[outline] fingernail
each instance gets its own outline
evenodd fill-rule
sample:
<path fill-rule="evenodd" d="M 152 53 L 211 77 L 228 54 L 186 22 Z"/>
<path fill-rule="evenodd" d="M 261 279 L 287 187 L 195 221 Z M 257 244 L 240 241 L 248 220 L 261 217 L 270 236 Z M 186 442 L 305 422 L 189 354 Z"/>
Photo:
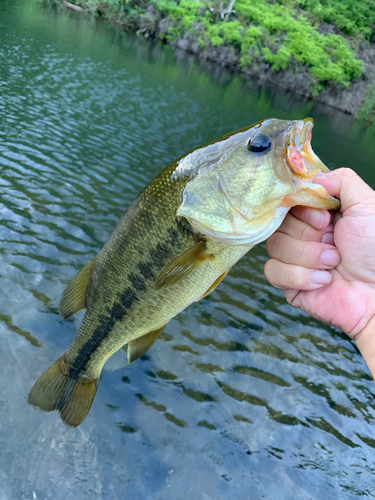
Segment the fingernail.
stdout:
<path fill-rule="evenodd" d="M 325 174 L 322 172 L 320 172 L 316 174 L 315 177 L 316 178 L 323 176 Z"/>
<path fill-rule="evenodd" d="M 340 256 L 337 250 L 331 249 L 329 249 L 322 252 L 321 257 L 321 263 L 326 266 L 335 267 L 339 264 L 340 260 Z"/>
<path fill-rule="evenodd" d="M 334 243 L 334 236 L 332 232 L 328 232 L 322 236 L 322 243 L 330 244 L 333 245 Z"/>
<path fill-rule="evenodd" d="M 311 283 L 320 284 L 327 284 L 331 282 L 332 277 L 330 273 L 326 271 L 318 270 L 314 270 L 311 276 Z"/>

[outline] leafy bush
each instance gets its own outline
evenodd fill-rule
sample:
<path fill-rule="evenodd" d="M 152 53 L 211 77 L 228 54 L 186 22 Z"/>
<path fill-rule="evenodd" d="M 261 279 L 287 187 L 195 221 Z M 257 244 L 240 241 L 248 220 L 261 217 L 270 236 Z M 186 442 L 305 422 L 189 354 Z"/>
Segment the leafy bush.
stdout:
<path fill-rule="evenodd" d="M 375 5 L 373 0 L 300 0 L 296 3 L 303 8 L 313 17 L 319 21 L 333 24 L 349 35 L 358 35 L 368 39 L 374 30 L 375 26 Z"/>
<path fill-rule="evenodd" d="M 375 28 L 375 15 L 374 0 L 239 0 L 235 2 L 227 0 L 131 0 L 80 0 L 91 7 L 95 4 L 109 6 L 115 11 L 124 15 L 135 11 L 141 20 L 146 14 L 147 9 L 151 8 L 162 17 L 171 20 L 167 33 L 159 33 L 161 37 L 171 41 L 176 41 L 186 32 L 190 32 L 197 40 L 201 48 L 210 44 L 217 47 L 226 44 L 238 50 L 240 54 L 240 65 L 245 69 L 262 61 L 267 62 L 272 70 L 277 71 L 302 65 L 309 69 L 312 85 L 311 89 L 313 94 L 317 94 L 325 82 L 332 81 L 348 86 L 351 80 L 359 77 L 363 71 L 363 62 L 357 59 L 347 40 L 338 34 L 322 34 L 317 29 L 321 22 L 332 23 L 348 34 L 356 36 L 357 40 L 369 38 Z"/>
<path fill-rule="evenodd" d="M 308 67 L 316 82 L 312 93 L 317 93 L 325 81 L 334 81 L 348 87 L 351 79 L 359 77 L 363 70 L 362 62 L 357 60 L 347 41 L 341 36 L 332 34 L 324 35 L 318 32 L 305 15 L 297 14 L 290 4 L 280 3 L 271 3 L 266 0 L 237 0 L 235 6 L 237 18 L 226 22 L 222 19 L 215 23 L 210 11 L 210 3 L 199 0 L 163 0 L 153 0 L 155 7 L 172 18 L 174 22 L 182 28 L 196 31 L 198 24 L 201 28 L 200 39 L 205 39 L 214 46 L 219 46 L 225 43 L 233 46 L 241 52 L 241 63 L 244 68 L 252 63 L 254 55 L 261 55 L 274 71 L 287 68 L 292 61 L 299 62 Z M 318 14 L 320 1 L 315 0 L 303 0 L 298 4 L 312 9 L 315 18 Z M 355 22 L 349 19 L 347 25 Z M 329 0 L 333 5 L 336 0 Z"/>

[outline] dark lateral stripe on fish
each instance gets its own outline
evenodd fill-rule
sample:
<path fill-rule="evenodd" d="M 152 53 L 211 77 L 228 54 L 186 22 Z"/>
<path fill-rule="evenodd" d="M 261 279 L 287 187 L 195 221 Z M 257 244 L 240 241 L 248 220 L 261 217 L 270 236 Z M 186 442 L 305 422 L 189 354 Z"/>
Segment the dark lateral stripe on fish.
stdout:
<path fill-rule="evenodd" d="M 145 281 L 142 275 L 140 274 L 134 274 L 132 273 L 128 275 L 128 278 L 132 284 L 134 288 L 138 291 L 144 291 L 146 290 L 146 286 Z"/>
<path fill-rule="evenodd" d="M 149 253 L 150 261 L 138 263 L 138 268 L 141 274 L 130 273 L 128 277 L 133 286 L 125 289 L 124 291 L 117 294 L 119 301 L 114 303 L 111 309 L 108 309 L 108 315 L 101 315 L 99 324 L 95 329 L 92 336 L 79 350 L 70 370 L 70 376 L 75 378 L 84 371 L 88 363 L 95 352 L 101 344 L 110 334 L 116 323 L 122 321 L 131 305 L 139 299 L 136 291 L 146 291 L 146 285 L 145 280 L 154 280 L 160 271 L 173 255 L 173 247 L 169 244 L 158 242 L 155 248 L 151 249 Z"/>
<path fill-rule="evenodd" d="M 172 226 L 168 229 L 168 233 L 173 242 L 179 239 L 180 235 L 180 234 L 176 228 Z"/>
<path fill-rule="evenodd" d="M 175 221 L 179 231 L 184 234 L 190 236 L 194 234 L 194 231 L 192 225 L 183 217 L 176 217 Z"/>
<path fill-rule="evenodd" d="M 108 336 L 113 328 L 116 322 L 110 315 L 100 315 L 100 323 L 94 331 L 92 336 L 88 340 L 79 350 L 72 365 L 69 369 L 69 376 L 73 378 L 78 378 L 84 371 L 91 357 L 98 348 L 100 344 L 100 342 Z"/>
<path fill-rule="evenodd" d="M 126 309 L 130 308 L 135 301 L 139 300 L 139 299 L 135 290 L 130 287 L 129 287 L 124 290 L 124 291 L 117 294 L 119 297 L 123 306 Z"/>
<path fill-rule="evenodd" d="M 179 218 L 176 218 L 176 225 L 178 226 L 178 230 L 173 226 L 168 229 L 168 233 L 170 237 L 170 244 L 158 242 L 155 248 L 151 249 L 149 253 L 150 260 L 146 262 L 142 262 L 138 264 L 138 268 L 142 276 L 140 277 L 149 280 L 155 280 L 161 270 L 171 259 L 175 257 L 177 247 L 183 246 L 183 236 L 187 234 L 192 235 L 192 230 L 190 225 L 186 220 L 186 223 L 180 221 Z M 134 275 L 128 275 L 129 278 L 135 288 L 138 286 L 135 284 L 136 278 Z"/>
<path fill-rule="evenodd" d="M 141 262 L 143 263 L 138 264 L 138 268 L 145 279 L 153 280 L 155 279 L 155 275 L 152 268 L 152 262 L 151 264 Z"/>
<path fill-rule="evenodd" d="M 164 243 L 159 242 L 155 248 L 150 251 L 150 256 L 152 260 L 152 265 L 157 268 L 162 268 L 166 264 L 168 260 L 170 260 L 172 254 L 172 250 L 170 246 Z"/>
<path fill-rule="evenodd" d="M 124 317 L 126 314 L 126 310 L 123 305 L 117 302 L 115 302 L 112 307 L 112 308 L 109 312 L 111 317 L 116 321 L 121 321 Z"/>
<path fill-rule="evenodd" d="M 95 329 L 92 336 L 90 338 L 79 350 L 69 371 L 69 375 L 73 378 L 77 378 L 85 369 L 92 356 L 102 343 L 110 334 L 116 323 L 122 320 L 125 316 L 129 308 L 139 299 L 136 292 L 133 288 L 129 287 L 117 294 L 121 302 L 115 302 L 110 310 L 108 315 L 101 315 L 99 324 Z"/>

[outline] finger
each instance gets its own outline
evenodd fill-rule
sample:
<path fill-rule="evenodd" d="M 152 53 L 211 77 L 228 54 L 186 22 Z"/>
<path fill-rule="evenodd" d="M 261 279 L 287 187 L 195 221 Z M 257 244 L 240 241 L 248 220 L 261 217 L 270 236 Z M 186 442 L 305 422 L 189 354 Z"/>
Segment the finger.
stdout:
<path fill-rule="evenodd" d="M 331 282 L 332 276 L 329 271 L 323 270 L 314 270 L 295 265 L 287 264 L 274 259 L 269 259 L 265 265 L 264 272 L 267 279 L 273 286 L 282 290 L 294 289 L 295 290 L 314 290 L 322 287 Z"/>
<path fill-rule="evenodd" d="M 323 241 L 323 237 L 328 233 L 333 233 L 333 226 L 334 225 L 330 224 L 323 229 L 319 230 L 314 229 L 311 225 L 305 223 L 295 217 L 291 214 L 288 214 L 287 216 L 278 230 L 278 231 L 289 235 L 297 239 L 304 241 L 316 241 L 318 242 Z"/>
<path fill-rule="evenodd" d="M 328 226 L 330 223 L 331 216 L 327 210 L 320 210 L 312 208 L 304 207 L 300 206 L 296 206 L 291 209 L 293 216 L 302 221 L 310 225 L 317 230 L 321 230 Z"/>
<path fill-rule="evenodd" d="M 290 289 L 286 289 L 282 291 L 287 301 L 292 305 L 294 305 L 294 302 L 297 296 L 300 292 L 302 290 Z"/>
<path fill-rule="evenodd" d="M 330 245 L 334 245 L 334 233 L 332 232 L 326 232 L 322 237 L 322 243 L 325 243 Z"/>
<path fill-rule="evenodd" d="M 325 243 L 315 242 L 307 242 L 299 240 L 280 232 L 276 232 L 267 241 L 266 247 L 270 257 L 282 261 L 283 263 L 292 264 L 312 269 L 330 269 L 335 267 L 340 263 L 341 259 L 340 254 L 334 246 Z"/>
<path fill-rule="evenodd" d="M 367 200 L 373 205 L 374 192 L 354 171 L 348 168 L 341 168 L 334 171 L 322 174 L 315 177 L 313 182 L 322 185 L 330 195 L 339 198 L 341 202 L 340 212 L 342 213 L 357 204 L 365 204 Z"/>

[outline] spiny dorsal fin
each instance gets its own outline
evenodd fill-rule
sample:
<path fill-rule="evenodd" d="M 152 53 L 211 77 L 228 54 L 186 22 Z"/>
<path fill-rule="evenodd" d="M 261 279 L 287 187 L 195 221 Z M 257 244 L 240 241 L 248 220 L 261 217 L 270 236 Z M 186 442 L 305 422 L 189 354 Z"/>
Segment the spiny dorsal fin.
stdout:
<path fill-rule="evenodd" d="M 182 279 L 187 276 L 199 266 L 208 259 L 214 259 L 214 255 L 206 253 L 206 241 L 202 240 L 180 254 L 174 259 L 166 265 L 157 278 L 155 285 L 156 290 L 163 288 L 166 288 L 177 283 Z"/>
<path fill-rule="evenodd" d="M 227 275 L 231 269 L 230 267 L 229 269 L 225 271 L 222 275 L 219 276 L 209 288 L 202 296 L 197 299 L 197 301 L 201 300 L 202 299 L 211 293 L 221 282 Z"/>
<path fill-rule="evenodd" d="M 97 257 L 94 257 L 85 267 L 81 269 L 75 277 L 69 282 L 62 295 L 59 307 L 61 318 L 65 319 L 71 315 L 86 307 L 86 302 L 85 304 L 87 285 L 95 267 Z"/>
<path fill-rule="evenodd" d="M 128 344 L 127 352 L 128 360 L 129 364 L 136 360 L 144 354 L 148 350 L 149 350 L 163 330 L 166 325 L 164 325 L 160 328 L 152 331 L 146 334 L 141 337 L 131 341 Z"/>

